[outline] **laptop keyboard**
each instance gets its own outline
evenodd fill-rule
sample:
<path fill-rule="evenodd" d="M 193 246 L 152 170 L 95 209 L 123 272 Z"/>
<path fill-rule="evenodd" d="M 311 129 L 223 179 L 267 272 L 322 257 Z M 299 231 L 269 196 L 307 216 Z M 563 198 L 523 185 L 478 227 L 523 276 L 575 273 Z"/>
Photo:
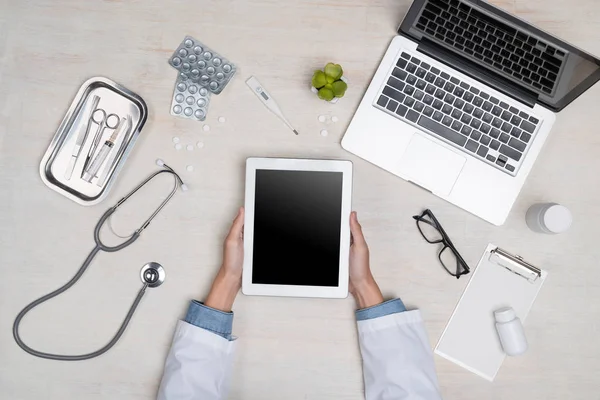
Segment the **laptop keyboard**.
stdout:
<path fill-rule="evenodd" d="M 514 175 L 519 166 L 540 122 L 537 118 L 477 88 L 471 86 L 451 74 L 434 67 L 403 51 L 376 102 L 376 106 L 402 120 L 409 122 L 505 172 Z"/>
<path fill-rule="evenodd" d="M 552 94 L 558 80 L 558 76 L 566 57 L 565 52 L 554 47 L 550 44 L 507 25 L 458 0 L 429 0 L 425 7 L 415 27 L 435 39 L 448 45 L 481 64 L 486 65 L 543 93 Z"/>

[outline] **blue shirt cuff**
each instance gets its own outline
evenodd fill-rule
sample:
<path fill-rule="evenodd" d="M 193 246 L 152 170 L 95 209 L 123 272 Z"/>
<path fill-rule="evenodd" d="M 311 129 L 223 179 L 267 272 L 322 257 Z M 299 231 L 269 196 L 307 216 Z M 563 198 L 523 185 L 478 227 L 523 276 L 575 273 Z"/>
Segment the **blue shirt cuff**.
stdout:
<path fill-rule="evenodd" d="M 232 341 L 232 336 L 233 312 L 225 312 L 208 307 L 196 300 L 191 300 L 185 319 L 186 322 L 214 333 L 228 340 Z"/>
<path fill-rule="evenodd" d="M 374 306 L 367 308 L 357 310 L 355 313 L 357 321 L 362 321 L 381 317 L 392 314 L 406 311 L 406 308 L 401 299 L 397 298 L 397 299 L 390 300 Z"/>

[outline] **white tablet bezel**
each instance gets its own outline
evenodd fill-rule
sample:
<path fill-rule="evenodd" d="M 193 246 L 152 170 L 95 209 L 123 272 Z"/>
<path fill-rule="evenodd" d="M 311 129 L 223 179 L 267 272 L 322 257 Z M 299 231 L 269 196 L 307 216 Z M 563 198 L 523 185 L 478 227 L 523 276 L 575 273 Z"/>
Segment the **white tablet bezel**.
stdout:
<path fill-rule="evenodd" d="M 349 220 L 351 211 L 353 165 L 350 161 L 340 160 L 283 159 L 275 158 L 247 158 L 246 165 L 245 210 L 244 243 L 244 257 L 242 287 L 242 292 L 247 295 L 335 298 L 345 298 L 348 294 L 349 264 L 350 232 Z M 343 172 L 342 185 L 341 230 L 340 237 L 339 286 L 335 287 L 307 286 L 256 284 L 252 283 L 253 257 L 254 222 L 256 170 L 273 170 L 318 171 Z"/>

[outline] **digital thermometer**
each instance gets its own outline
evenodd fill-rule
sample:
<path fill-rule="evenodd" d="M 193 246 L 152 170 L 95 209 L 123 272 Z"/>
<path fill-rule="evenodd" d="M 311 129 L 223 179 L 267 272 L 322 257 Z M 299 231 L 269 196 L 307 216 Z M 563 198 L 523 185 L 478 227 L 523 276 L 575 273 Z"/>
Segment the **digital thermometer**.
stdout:
<path fill-rule="evenodd" d="M 298 136 L 298 133 L 284 116 L 279 107 L 275 101 L 271 96 L 264 88 L 260 82 L 252 75 L 246 82 L 246 83 L 265 106 L 270 110 L 277 116 Z"/>

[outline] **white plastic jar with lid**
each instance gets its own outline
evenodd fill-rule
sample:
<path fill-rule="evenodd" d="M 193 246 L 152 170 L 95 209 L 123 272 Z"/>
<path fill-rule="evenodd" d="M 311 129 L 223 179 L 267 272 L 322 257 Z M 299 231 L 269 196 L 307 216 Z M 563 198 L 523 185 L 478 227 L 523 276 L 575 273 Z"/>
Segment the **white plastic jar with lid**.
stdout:
<path fill-rule="evenodd" d="M 494 313 L 496 323 L 496 327 L 502 347 L 505 353 L 510 356 L 515 356 L 523 354 L 527 350 L 528 346 L 523 326 L 520 320 L 516 315 L 514 309 L 510 307 L 497 309 Z"/>
<path fill-rule="evenodd" d="M 557 234 L 567 231 L 570 227 L 573 220 L 571 212 L 565 207 L 556 203 L 542 203 L 533 205 L 529 208 L 526 214 L 526 222 L 529 228 L 535 232 L 550 234 Z"/>

